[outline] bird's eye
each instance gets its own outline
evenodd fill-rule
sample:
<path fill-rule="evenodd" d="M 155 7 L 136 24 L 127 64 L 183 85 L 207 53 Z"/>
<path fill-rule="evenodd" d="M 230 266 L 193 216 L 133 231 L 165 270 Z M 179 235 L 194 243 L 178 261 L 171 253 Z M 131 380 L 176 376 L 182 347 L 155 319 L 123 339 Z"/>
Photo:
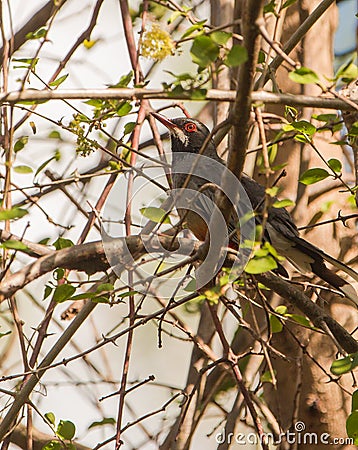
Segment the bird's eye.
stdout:
<path fill-rule="evenodd" d="M 197 127 L 195 123 L 191 122 L 185 124 L 184 128 L 186 131 L 192 133 L 190 132 L 195 132 L 197 131 Z"/>

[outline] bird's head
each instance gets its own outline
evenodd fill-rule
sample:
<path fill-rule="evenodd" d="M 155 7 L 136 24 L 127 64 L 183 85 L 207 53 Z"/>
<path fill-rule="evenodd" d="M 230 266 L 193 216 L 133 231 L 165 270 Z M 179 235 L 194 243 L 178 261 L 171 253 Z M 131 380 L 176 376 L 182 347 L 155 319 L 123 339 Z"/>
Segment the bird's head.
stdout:
<path fill-rule="evenodd" d="M 199 152 L 210 133 L 209 129 L 204 124 L 197 120 L 185 117 L 181 117 L 173 119 L 169 119 L 157 113 L 150 113 L 166 127 L 167 127 L 171 135 L 172 153 L 181 152 L 199 153 Z M 204 152 L 209 157 L 216 156 L 215 144 L 211 138 Z"/>

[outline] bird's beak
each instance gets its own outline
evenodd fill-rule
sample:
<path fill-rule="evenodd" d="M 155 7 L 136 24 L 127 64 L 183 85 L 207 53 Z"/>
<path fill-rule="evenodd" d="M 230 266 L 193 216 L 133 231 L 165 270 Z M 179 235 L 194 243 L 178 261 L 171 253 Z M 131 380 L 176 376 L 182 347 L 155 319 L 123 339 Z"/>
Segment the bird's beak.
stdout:
<path fill-rule="evenodd" d="M 174 130 L 178 128 L 176 124 L 174 124 L 171 120 L 160 114 L 153 112 L 149 113 L 158 120 L 165 126 L 170 130 Z"/>

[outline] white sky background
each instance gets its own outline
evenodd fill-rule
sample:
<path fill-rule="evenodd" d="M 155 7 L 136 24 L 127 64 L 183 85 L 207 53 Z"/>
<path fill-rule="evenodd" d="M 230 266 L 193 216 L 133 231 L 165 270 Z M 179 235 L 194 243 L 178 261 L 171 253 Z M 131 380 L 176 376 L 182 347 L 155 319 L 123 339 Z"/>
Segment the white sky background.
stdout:
<path fill-rule="evenodd" d="M 61 74 L 71 74 L 60 88 L 103 88 L 118 81 L 120 77 L 130 71 L 130 64 L 124 41 L 118 0 L 106 0 L 91 38 L 101 41 L 89 51 L 81 47 Z M 151 324 L 136 330 L 129 380 L 141 380 L 154 373 L 158 382 L 180 387 L 184 386 L 191 349 L 191 345 L 163 336 L 164 345 L 162 349 L 157 349 L 157 329 Z M 78 388 L 62 384 L 58 386 L 49 387 L 43 396 L 34 398 L 43 413 L 53 411 L 57 419 L 71 420 L 76 424 L 78 436 L 85 445 L 91 446 L 114 433 L 109 429 L 86 432 L 88 426 L 93 420 L 102 420 L 95 403 L 100 397 L 116 390 L 116 386 L 94 385 Z M 49 38 L 40 55 L 37 71 L 46 81 L 51 76 L 59 61 L 66 53 L 89 22 L 95 2 L 69 0 L 56 19 Z M 27 122 L 15 136 L 29 135 L 30 139 L 28 145 L 19 153 L 17 163 L 29 165 L 35 169 L 53 154 L 58 144 L 47 139 L 50 127 L 47 122 L 32 116 L 38 130 L 35 136 Z M 127 313 L 127 307 L 122 305 L 110 309 L 106 306 L 99 305 L 94 315 L 76 335 L 75 340 L 84 350 L 95 343 L 94 329 L 90 321 L 95 321 L 98 333 L 105 333 Z M 67 198 L 57 192 L 40 202 L 55 220 L 65 225 L 77 225 L 64 236 L 77 240 L 85 222 L 81 216 L 75 216 L 75 208 L 69 209 Z M 61 131 L 69 143 L 61 146 L 62 159 L 59 163 L 52 163 L 47 167 L 60 174 L 66 169 L 68 175 L 76 169 L 81 172 L 95 165 L 99 158 L 98 153 L 86 158 L 75 158 L 73 136 Z M 165 388 L 145 386 L 130 394 L 128 400 L 138 416 L 160 407 L 170 396 Z M 58 228 L 49 224 L 36 207 L 31 207 L 30 226 L 25 235 L 28 239 L 36 241 L 50 236 L 52 243 L 58 236 Z M 47 381 L 58 382 L 67 381 L 69 376 L 76 380 L 96 379 L 81 362 L 70 363 L 64 370 L 51 370 L 46 376 Z M 41 6 L 47 2 L 41 1 L 10 0 L 15 31 Z M 25 324 L 25 329 L 30 335 L 31 327 L 37 326 L 43 315 L 26 297 L 18 295 L 20 312 Z M 53 101 L 37 107 L 38 112 L 58 120 L 62 117 L 66 124 L 74 113 L 60 101 Z M 122 368 L 122 356 L 126 339 L 120 339 L 117 346 L 106 346 L 106 353 L 113 370 L 113 379 L 119 380 Z M 197 432 L 192 448 L 205 448 L 211 450 L 217 447 L 214 437 L 206 438 L 206 434 L 217 424 L 217 419 L 213 417 L 205 424 L 206 428 Z M 353 16 L 350 11 L 345 18 L 345 25 L 336 48 L 341 51 L 342 45 L 354 30 L 355 23 L 347 20 Z M 166 69 L 172 69 L 180 65 L 180 73 L 191 69 L 188 59 L 182 56 L 168 59 Z M 116 417 L 118 398 L 101 402 L 104 417 Z M 33 41 L 27 43 L 14 57 L 32 57 L 39 42 Z M 136 428 L 124 434 L 136 448 L 145 438 Z M 105 182 L 105 176 L 94 182 L 89 197 L 94 204 Z M 152 433 L 162 428 L 161 415 L 144 422 Z M 13 180 L 22 185 L 31 185 L 34 174 L 26 175 L 17 174 Z M 43 279 L 31 285 L 31 293 L 42 299 Z M 106 367 L 100 351 L 89 356 L 99 368 Z M 27 222 L 23 220 L 12 224 L 12 232 L 21 235 Z M 10 86 L 15 91 L 18 87 L 16 80 L 23 72 L 17 69 L 11 73 Z M 59 335 L 58 328 L 52 326 L 51 331 L 56 334 L 48 339 L 45 348 L 49 348 Z M 110 201 L 117 204 L 117 196 L 125 197 L 120 186 L 113 192 Z M 161 81 L 171 79 L 161 72 L 151 86 L 160 86 Z M 75 350 L 69 346 L 59 357 L 75 355 Z M 31 77 L 31 87 L 41 89 L 43 85 Z M 17 340 L 13 350 L 15 364 L 19 357 Z M 145 308 L 151 311 L 159 307 L 150 300 Z M 88 113 L 91 109 L 79 102 L 72 102 Z M 44 431 L 50 432 L 37 418 L 35 425 Z M 21 370 L 21 364 L 9 368 L 9 374 Z M 186 315 L 186 319 L 195 330 L 195 319 Z M 60 306 L 55 316 L 59 320 L 60 313 L 68 305 Z M 123 423 L 134 419 L 126 411 Z M 98 239 L 97 233 L 92 232 L 87 241 Z M 199 106 L 188 103 L 188 108 L 193 112 Z M 175 404 L 169 410 L 175 416 L 178 410 Z M 6 325 L 2 320 L 0 332 L 6 331 Z M 0 344 L 0 351 L 5 342 L 4 337 Z M 138 205 L 144 200 L 138 196 Z M 146 445 L 145 450 L 156 448 Z M 104 448 L 114 448 L 112 443 Z M 17 113 L 16 118 L 22 117 L 22 113 Z M 89 206 L 84 204 L 84 209 L 89 210 Z M 15 203 L 19 196 L 14 195 Z M 40 182 L 46 178 L 38 177 Z"/>

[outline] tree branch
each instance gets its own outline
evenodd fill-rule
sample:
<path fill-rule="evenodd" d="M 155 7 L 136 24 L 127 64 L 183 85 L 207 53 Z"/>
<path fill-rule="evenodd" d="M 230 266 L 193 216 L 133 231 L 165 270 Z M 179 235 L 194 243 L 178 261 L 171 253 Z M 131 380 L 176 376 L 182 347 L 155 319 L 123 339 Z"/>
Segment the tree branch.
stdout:
<path fill-rule="evenodd" d="M 24 101 L 38 101 L 59 100 L 92 99 L 112 99 L 136 101 L 143 99 L 151 99 L 155 100 L 162 99 L 172 100 L 211 101 L 219 101 L 234 102 L 236 98 L 236 92 L 216 89 L 208 89 L 206 93 L 205 97 L 199 99 L 191 98 L 191 92 L 175 93 L 161 89 L 133 88 L 111 88 L 107 89 L 74 89 L 50 90 L 46 89 L 42 90 L 29 89 L 21 91 L 14 91 L 0 94 L 0 105 L 6 103 L 15 104 Z M 250 94 L 251 102 L 261 102 L 269 104 L 281 104 L 291 106 L 302 106 L 327 109 L 354 110 L 356 109 L 347 102 L 341 99 L 329 97 L 328 94 L 320 96 L 281 94 L 264 91 L 255 91 Z M 358 100 L 353 103 L 358 106 Z"/>

